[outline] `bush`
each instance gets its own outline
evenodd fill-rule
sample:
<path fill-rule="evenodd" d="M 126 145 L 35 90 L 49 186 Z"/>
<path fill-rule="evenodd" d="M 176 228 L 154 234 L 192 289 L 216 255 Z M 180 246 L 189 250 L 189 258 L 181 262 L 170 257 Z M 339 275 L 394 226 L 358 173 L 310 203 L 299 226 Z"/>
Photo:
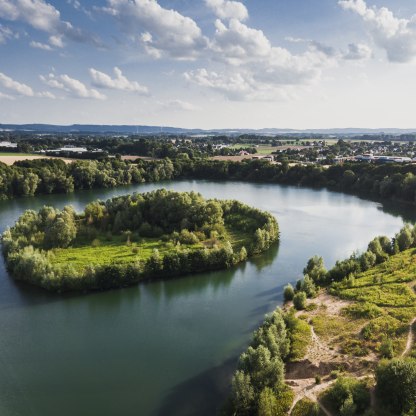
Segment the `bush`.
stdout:
<path fill-rule="evenodd" d="M 294 305 L 294 306 L 297 310 L 301 310 L 305 309 L 307 302 L 307 296 L 305 292 L 299 292 L 295 294 L 293 299 Z"/>
<path fill-rule="evenodd" d="M 416 411 L 416 360 L 411 358 L 400 358 L 389 361 L 382 361 L 379 365 L 376 371 L 376 392 L 382 404 L 388 409 L 397 414 L 411 413 Z"/>
<path fill-rule="evenodd" d="M 289 284 L 285 286 L 283 294 L 285 302 L 292 301 L 294 297 L 295 294 L 293 286 L 289 283 Z"/>
<path fill-rule="evenodd" d="M 318 416 L 319 414 L 319 405 L 315 402 L 314 402 L 307 398 L 304 398 L 299 401 L 296 404 L 293 409 L 291 413 L 291 416 Z"/>
<path fill-rule="evenodd" d="M 361 381 L 353 378 L 338 377 L 336 382 L 334 384 L 326 393 L 326 397 L 334 408 L 338 411 L 340 415 L 353 415 L 357 412 L 364 412 L 369 407 L 370 403 L 369 381 L 365 380 Z"/>

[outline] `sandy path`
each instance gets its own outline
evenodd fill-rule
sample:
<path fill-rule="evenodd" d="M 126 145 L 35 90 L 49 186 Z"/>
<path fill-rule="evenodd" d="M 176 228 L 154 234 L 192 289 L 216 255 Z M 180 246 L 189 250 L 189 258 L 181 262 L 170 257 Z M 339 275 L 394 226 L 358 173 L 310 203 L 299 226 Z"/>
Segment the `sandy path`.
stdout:
<path fill-rule="evenodd" d="M 309 379 L 297 380 L 288 380 L 286 382 L 299 384 L 294 388 L 292 387 L 296 395 L 289 413 L 290 414 L 297 403 L 304 398 L 307 398 L 313 401 L 318 403 L 321 408 L 327 416 L 333 416 L 323 405 L 318 399 L 319 395 L 324 391 L 328 389 L 336 380 L 332 379 L 317 385 L 314 377 Z"/>
<path fill-rule="evenodd" d="M 401 355 L 403 358 L 403 356 L 407 356 L 411 351 L 414 341 L 415 336 L 413 328 L 413 326 L 416 322 L 416 318 L 415 317 L 411 323 L 410 322 L 408 337 L 405 350 L 403 352 Z"/>

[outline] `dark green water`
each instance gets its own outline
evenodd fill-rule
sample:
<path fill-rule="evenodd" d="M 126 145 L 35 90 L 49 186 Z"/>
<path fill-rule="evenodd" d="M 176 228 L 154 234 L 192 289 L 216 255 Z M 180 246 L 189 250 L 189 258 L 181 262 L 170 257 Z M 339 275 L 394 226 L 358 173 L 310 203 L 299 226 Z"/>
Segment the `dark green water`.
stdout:
<path fill-rule="evenodd" d="M 50 204 L 61 207 L 69 203 L 79 210 L 89 201 L 99 198 L 104 199 L 133 191 L 147 191 L 162 187 L 183 191 L 195 190 L 207 197 L 236 199 L 276 214 L 281 230 L 281 244 L 262 256 L 232 270 L 186 277 L 169 281 L 149 283 L 126 289 L 86 295 L 57 296 L 14 282 L 6 273 L 2 258 L 0 264 L 0 416 L 159 415 L 213 415 L 227 392 L 230 376 L 235 367 L 237 355 L 247 346 L 251 333 L 263 318 L 281 302 L 283 285 L 299 277 L 307 259 L 314 254 L 324 255 L 327 266 L 359 249 L 364 249 L 369 240 L 380 234 L 393 235 L 402 225 L 404 220 L 414 220 L 413 211 L 396 209 L 392 212 L 375 203 L 335 193 L 267 185 L 184 181 L 172 183 L 145 185 L 121 189 L 80 192 L 70 195 L 37 197 L 0 203 L 0 231 L 11 225 L 23 210 Z"/>

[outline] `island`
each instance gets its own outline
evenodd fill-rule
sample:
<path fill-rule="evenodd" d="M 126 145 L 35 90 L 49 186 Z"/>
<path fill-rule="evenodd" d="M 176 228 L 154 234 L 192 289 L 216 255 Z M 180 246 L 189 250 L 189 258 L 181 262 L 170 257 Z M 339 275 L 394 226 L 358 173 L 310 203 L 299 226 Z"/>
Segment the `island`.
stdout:
<path fill-rule="evenodd" d="M 14 226 L 4 232 L 2 238 L 2 246 L 8 270 L 14 278 L 55 292 L 101 290 L 131 285 L 146 279 L 170 278 L 187 274 L 228 268 L 266 250 L 280 238 L 277 220 L 270 214 L 232 200 L 222 201 L 214 199 L 206 200 L 196 192 L 175 192 L 162 189 L 152 192 L 115 197 L 104 202 L 96 201 L 89 203 L 81 214 L 76 213 L 72 207 L 67 206 L 61 210 L 46 206 L 37 211 L 28 210 L 23 213 Z"/>

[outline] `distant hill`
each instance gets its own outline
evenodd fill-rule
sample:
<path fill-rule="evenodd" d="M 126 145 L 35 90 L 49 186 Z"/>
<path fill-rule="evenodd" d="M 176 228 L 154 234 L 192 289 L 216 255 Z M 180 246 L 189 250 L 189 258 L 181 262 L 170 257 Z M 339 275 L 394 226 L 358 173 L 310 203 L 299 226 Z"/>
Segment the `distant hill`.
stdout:
<path fill-rule="evenodd" d="M 341 136 L 374 135 L 399 135 L 403 134 L 416 133 L 416 129 L 398 129 L 394 128 L 382 129 L 350 128 L 326 129 L 308 129 L 302 130 L 273 128 L 255 129 L 214 129 L 210 130 L 196 129 L 190 129 L 160 126 L 106 125 L 83 125 L 79 124 L 67 125 L 33 124 L 0 124 L 0 131 L 8 131 L 31 132 L 39 134 L 56 133 L 62 133 L 66 134 L 75 133 L 104 134 L 117 134 L 130 135 L 134 134 L 143 135 L 165 134 L 186 135 L 240 135 L 244 134 L 267 135 L 273 136 L 278 135 L 291 135 L 295 136 L 316 135 Z"/>

